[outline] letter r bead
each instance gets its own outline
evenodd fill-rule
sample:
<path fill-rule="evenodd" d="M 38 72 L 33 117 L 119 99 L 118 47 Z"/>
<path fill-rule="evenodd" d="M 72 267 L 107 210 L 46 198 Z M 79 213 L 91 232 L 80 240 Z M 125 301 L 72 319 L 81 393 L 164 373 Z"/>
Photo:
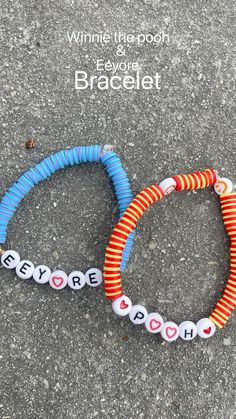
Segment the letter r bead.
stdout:
<path fill-rule="evenodd" d="M 82 272 L 78 271 L 72 271 L 68 277 L 68 286 L 73 289 L 75 290 L 82 289 L 86 283 L 85 276 Z"/>

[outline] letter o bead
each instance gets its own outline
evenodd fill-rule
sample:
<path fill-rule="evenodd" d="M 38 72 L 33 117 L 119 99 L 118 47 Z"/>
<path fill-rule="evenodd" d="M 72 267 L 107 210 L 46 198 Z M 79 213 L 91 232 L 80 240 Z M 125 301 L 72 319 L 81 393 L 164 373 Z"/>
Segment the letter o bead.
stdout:
<path fill-rule="evenodd" d="M 189 321 L 183 321 L 179 326 L 179 331 L 180 337 L 184 340 L 191 340 L 195 338 L 197 334 L 197 328 L 195 324 L 193 322 Z"/>
<path fill-rule="evenodd" d="M 19 263 L 16 267 L 16 273 L 19 278 L 24 279 L 29 279 L 33 276 L 34 268 L 34 267 L 33 263 L 27 260 L 23 260 L 19 262 Z"/>
<path fill-rule="evenodd" d="M 146 309 L 143 305 L 137 304 L 138 305 L 133 305 L 129 313 L 129 317 L 133 324 L 139 324 L 137 325 L 144 323 L 147 317 L 148 313 Z"/>
<path fill-rule="evenodd" d="M 118 315 L 120 316 L 124 316 L 128 315 L 132 308 L 132 303 L 130 299 L 126 296 L 124 295 L 114 300 L 112 304 L 113 311 Z"/>
<path fill-rule="evenodd" d="M 18 265 L 20 261 L 20 257 L 18 253 L 16 251 L 12 250 L 7 250 L 2 254 L 1 259 L 1 265 L 8 269 L 14 269 Z"/>

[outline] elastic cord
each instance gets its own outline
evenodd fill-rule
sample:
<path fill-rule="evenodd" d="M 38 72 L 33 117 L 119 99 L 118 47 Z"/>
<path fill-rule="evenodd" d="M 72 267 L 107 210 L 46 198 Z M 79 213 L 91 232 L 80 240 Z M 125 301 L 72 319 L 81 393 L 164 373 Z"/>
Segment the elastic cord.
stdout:
<path fill-rule="evenodd" d="M 112 151 L 110 146 L 105 146 L 94 145 L 90 146 L 81 146 L 60 151 L 47 157 L 33 167 L 28 170 L 22 175 L 18 179 L 6 192 L 3 197 L 0 204 L 0 244 L 5 244 L 7 237 L 7 231 L 8 225 L 18 206 L 23 199 L 34 186 L 43 181 L 59 170 L 63 169 L 68 166 L 78 165 L 82 163 L 102 163 L 112 181 L 117 199 L 119 208 L 119 219 L 123 216 L 125 210 L 132 200 L 133 196 L 127 174 L 122 165 L 120 158 Z M 130 254 L 134 238 L 134 232 L 132 232 L 128 238 L 123 254 L 121 266 L 121 271 L 124 270 Z"/>

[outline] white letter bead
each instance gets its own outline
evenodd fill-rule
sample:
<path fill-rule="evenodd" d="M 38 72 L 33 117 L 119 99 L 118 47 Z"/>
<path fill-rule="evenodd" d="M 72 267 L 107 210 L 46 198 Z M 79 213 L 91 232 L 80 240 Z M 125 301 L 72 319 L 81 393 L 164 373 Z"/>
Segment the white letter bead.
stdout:
<path fill-rule="evenodd" d="M 208 318 L 203 318 L 197 322 L 197 329 L 198 335 L 202 338 L 208 338 L 214 335 L 216 328 L 215 324 Z"/>
<path fill-rule="evenodd" d="M 1 257 L 1 265 L 8 269 L 12 269 L 16 268 L 16 267 L 20 261 L 20 257 L 18 253 L 16 251 L 12 250 L 8 250 L 4 252 Z"/>
<path fill-rule="evenodd" d="M 85 275 L 85 280 L 88 285 L 92 287 L 96 287 L 100 285 L 102 282 L 102 273 L 99 269 L 95 268 L 92 268 L 88 270 Z"/>
<path fill-rule="evenodd" d="M 34 271 L 34 267 L 33 263 L 27 260 L 23 260 L 19 262 L 19 263 L 16 267 L 16 273 L 19 278 L 24 279 L 28 279 L 32 277 Z"/>
<path fill-rule="evenodd" d="M 68 277 L 68 286 L 73 289 L 75 290 L 79 290 L 79 289 L 83 288 L 86 282 L 85 280 L 85 276 L 82 272 L 78 271 L 74 271 L 70 273 Z"/>
<path fill-rule="evenodd" d="M 36 282 L 40 284 L 44 284 L 47 283 L 51 274 L 51 271 L 47 266 L 43 265 L 38 265 L 34 270 L 33 274 L 33 278 Z"/>
<path fill-rule="evenodd" d="M 165 322 L 161 331 L 161 335 L 163 339 L 169 342 L 175 341 L 178 338 L 179 334 L 179 330 L 178 326 L 174 322 L 168 321 L 169 322 Z"/>
<path fill-rule="evenodd" d="M 215 192 L 219 195 L 221 195 L 225 193 L 228 193 L 233 191 L 234 186 L 231 180 L 227 178 L 223 177 L 224 178 L 218 178 L 215 184 L 214 183 L 214 188 Z"/>
<path fill-rule="evenodd" d="M 135 324 L 140 324 L 144 323 L 146 319 L 148 314 L 146 308 L 143 306 L 139 304 L 135 305 L 133 305 L 131 310 L 129 313 L 129 317 L 131 321 Z"/>
<path fill-rule="evenodd" d="M 124 316 L 128 315 L 131 310 L 132 306 L 132 302 L 131 301 L 127 296 L 124 295 L 114 300 L 112 304 L 112 307 L 115 313 L 120 316 Z"/>
<path fill-rule="evenodd" d="M 184 340 L 191 340 L 195 338 L 197 334 L 197 328 L 195 324 L 193 322 L 189 321 L 183 321 L 179 326 L 179 331 L 180 337 Z"/>
<path fill-rule="evenodd" d="M 163 191 L 165 195 L 167 195 L 174 191 L 176 188 L 176 181 L 172 178 L 168 178 L 164 180 L 163 180 L 159 185 Z"/>
<path fill-rule="evenodd" d="M 64 271 L 58 270 L 52 273 L 49 278 L 49 283 L 52 288 L 59 290 L 63 289 L 67 284 L 67 275 Z"/>
<path fill-rule="evenodd" d="M 161 331 L 163 327 L 164 323 L 164 321 L 161 315 L 157 313 L 149 313 L 145 321 L 145 325 L 147 330 L 151 333 L 157 333 Z"/>

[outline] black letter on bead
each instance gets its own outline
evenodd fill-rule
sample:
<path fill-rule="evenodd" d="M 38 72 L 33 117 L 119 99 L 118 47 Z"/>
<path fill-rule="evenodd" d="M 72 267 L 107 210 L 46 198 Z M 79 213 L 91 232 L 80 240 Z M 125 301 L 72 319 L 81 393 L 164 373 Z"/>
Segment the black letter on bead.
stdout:
<path fill-rule="evenodd" d="M 19 273 L 20 271 L 23 275 L 26 274 L 27 270 L 27 268 L 29 268 L 32 266 L 30 265 L 26 262 L 25 262 L 19 270 Z"/>
<path fill-rule="evenodd" d="M 77 283 L 80 287 L 81 284 L 80 283 L 81 278 L 77 276 L 74 276 L 72 279 L 74 287 L 76 286 Z"/>
<path fill-rule="evenodd" d="M 186 328 L 184 332 L 184 336 L 186 339 L 189 334 L 191 336 L 189 337 L 193 337 L 193 330 L 192 328 L 189 332 Z"/>
<path fill-rule="evenodd" d="M 99 282 L 94 278 L 96 277 L 96 273 L 94 272 L 93 272 L 89 274 L 89 279 L 91 284 L 96 284 Z"/>
<path fill-rule="evenodd" d="M 139 311 L 135 314 L 134 319 L 134 320 L 138 319 L 142 320 L 144 317 L 144 313 L 143 313 Z"/>
<path fill-rule="evenodd" d="M 39 280 L 41 280 L 43 276 L 46 272 L 46 270 L 42 271 L 40 267 L 39 269 L 39 274 L 40 272 Z"/>
<path fill-rule="evenodd" d="M 3 261 L 3 263 L 7 266 L 9 266 L 9 264 L 11 260 L 15 260 L 15 259 L 10 253 Z"/>

